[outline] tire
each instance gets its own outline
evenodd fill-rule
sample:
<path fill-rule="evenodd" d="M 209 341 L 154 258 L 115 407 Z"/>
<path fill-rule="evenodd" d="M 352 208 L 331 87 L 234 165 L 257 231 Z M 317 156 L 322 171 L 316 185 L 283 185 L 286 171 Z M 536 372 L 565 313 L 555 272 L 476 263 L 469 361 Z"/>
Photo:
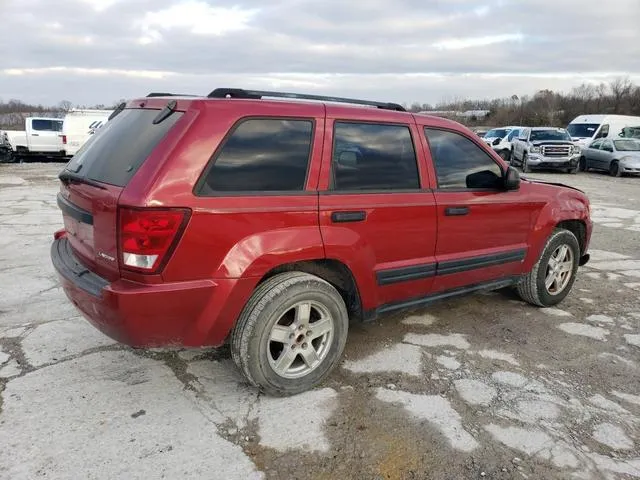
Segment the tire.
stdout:
<path fill-rule="evenodd" d="M 588 170 L 586 164 L 586 158 L 583 156 L 581 156 L 579 160 L 578 167 L 578 168 L 580 172 L 585 172 Z"/>
<path fill-rule="evenodd" d="M 549 238 L 541 255 L 531 271 L 523 278 L 516 288 L 519 295 L 523 300 L 533 305 L 541 307 L 549 307 L 559 303 L 569 294 L 575 280 L 579 263 L 580 249 L 578 241 L 573 233 L 564 229 L 556 229 Z M 562 255 L 562 247 L 567 247 L 571 258 L 565 257 L 564 266 L 572 268 L 568 273 L 568 278 L 560 276 L 556 278 L 559 283 L 552 284 L 551 288 L 547 288 L 546 282 L 549 278 L 551 268 L 550 259 L 558 254 Z"/>
<path fill-rule="evenodd" d="M 618 161 L 613 161 L 610 165 L 609 170 L 609 174 L 614 177 L 619 177 L 621 176 L 621 172 Z"/>
<path fill-rule="evenodd" d="M 528 157 L 526 153 L 524 153 L 522 158 L 521 165 L 521 169 L 523 173 L 529 173 L 532 171 L 531 170 L 528 164 Z"/>
<path fill-rule="evenodd" d="M 506 162 L 510 162 L 511 158 L 511 154 L 509 150 L 503 150 L 499 152 L 499 156 Z"/>
<path fill-rule="evenodd" d="M 344 300 L 334 287 L 320 278 L 303 272 L 287 272 L 268 279 L 257 288 L 245 306 L 233 330 L 231 337 L 231 351 L 233 360 L 249 382 L 266 394 L 277 396 L 294 395 L 310 389 L 322 382 L 339 362 L 346 343 L 349 320 Z M 315 338 L 319 330 L 314 331 L 314 325 L 321 323 L 326 328 L 332 329 Z M 278 367 L 278 362 L 284 361 L 286 365 Z"/>
<path fill-rule="evenodd" d="M 578 172 L 579 166 L 575 166 L 577 167 L 574 167 L 567 169 L 567 173 L 572 174 L 577 174 Z"/>
<path fill-rule="evenodd" d="M 0 163 L 15 163 L 19 160 L 18 159 L 11 150 L 9 150 L 4 152 L 0 152 Z"/>

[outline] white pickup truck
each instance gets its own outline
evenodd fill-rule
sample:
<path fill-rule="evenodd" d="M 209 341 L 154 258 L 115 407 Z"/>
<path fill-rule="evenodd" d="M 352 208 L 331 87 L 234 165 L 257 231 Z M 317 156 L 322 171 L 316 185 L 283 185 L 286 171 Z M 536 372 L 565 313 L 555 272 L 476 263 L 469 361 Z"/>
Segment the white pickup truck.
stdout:
<path fill-rule="evenodd" d="M 5 130 L 1 136 L 0 141 L 4 141 L 5 147 L 8 151 L 4 157 L 4 161 L 18 161 L 22 159 L 35 156 L 48 157 L 65 157 L 66 155 L 63 139 L 62 130 L 63 120 L 58 118 L 33 117 L 25 118 L 25 130 L 21 131 Z"/>

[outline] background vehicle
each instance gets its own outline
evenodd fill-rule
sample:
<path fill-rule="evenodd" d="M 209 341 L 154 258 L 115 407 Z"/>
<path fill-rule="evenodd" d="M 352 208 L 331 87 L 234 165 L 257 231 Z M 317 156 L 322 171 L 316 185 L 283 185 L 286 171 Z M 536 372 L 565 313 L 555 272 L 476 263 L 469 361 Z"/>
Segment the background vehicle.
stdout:
<path fill-rule="evenodd" d="M 590 169 L 594 169 L 607 171 L 613 176 L 620 176 L 623 174 L 640 174 L 640 140 L 628 138 L 615 140 L 609 139 L 598 139 L 582 150 L 582 155 L 580 159 L 580 170 L 585 171 Z"/>
<path fill-rule="evenodd" d="M 488 132 L 483 138 L 488 145 L 504 160 L 508 162 L 510 161 L 512 146 L 512 140 L 514 136 L 519 134 L 521 127 L 517 126 L 508 126 L 500 128 L 494 129 Z"/>
<path fill-rule="evenodd" d="M 567 130 L 574 141 L 580 146 L 584 146 L 599 138 L 608 138 L 613 139 L 622 138 L 624 127 L 636 127 L 640 126 L 640 117 L 635 116 L 613 115 L 582 115 L 577 117 L 568 125 Z"/>
<path fill-rule="evenodd" d="M 349 320 L 370 320 L 380 315 L 475 291 L 514 286 L 524 300 L 539 306 L 556 305 L 570 292 L 579 265 L 586 263 L 592 225 L 587 197 L 577 189 L 523 180 L 470 130 L 448 119 L 408 113 L 398 104 L 287 93 L 216 89 L 207 98 L 154 96 L 125 105 L 63 169 L 58 200 L 66 229 L 56 232 L 50 255 L 66 294 L 94 326 L 120 342 L 138 346 L 176 345 L 217 346 L 228 340 L 234 360 L 249 381 L 271 395 L 298 394 L 322 381 L 339 361 L 346 342 Z"/>
<path fill-rule="evenodd" d="M 48 156 L 63 157 L 65 155 L 62 136 L 62 119 L 38 117 L 30 117 L 25 119 L 25 131 L 15 131 L 9 130 L 5 131 L 6 139 L 11 149 L 13 157 L 17 159 L 21 157 L 26 158 L 36 156 Z"/>
<path fill-rule="evenodd" d="M 64 118 L 62 129 L 63 137 L 63 142 L 65 142 L 65 150 L 67 156 L 73 156 L 88 139 L 101 127 L 107 122 L 113 110 L 77 109 L 69 111 Z"/>
<path fill-rule="evenodd" d="M 580 148 L 574 144 L 566 129 L 550 127 L 524 127 L 518 137 L 514 137 L 511 160 L 511 164 L 521 166 L 523 172 L 528 172 L 535 167 L 539 168 L 562 169 L 571 173 L 577 173 L 580 153 Z"/>

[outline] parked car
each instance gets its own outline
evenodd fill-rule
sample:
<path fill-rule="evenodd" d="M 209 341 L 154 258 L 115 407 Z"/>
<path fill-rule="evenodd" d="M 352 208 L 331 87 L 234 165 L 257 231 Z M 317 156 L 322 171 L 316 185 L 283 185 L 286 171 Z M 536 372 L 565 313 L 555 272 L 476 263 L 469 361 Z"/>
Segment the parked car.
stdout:
<path fill-rule="evenodd" d="M 580 147 L 574 144 L 566 129 L 550 127 L 527 127 L 522 129 L 519 135 L 512 143 L 511 164 L 520 166 L 523 172 L 530 172 L 532 168 L 561 169 L 570 173 L 577 173 L 580 154 Z"/>
<path fill-rule="evenodd" d="M 616 139 L 624 136 L 624 129 L 628 127 L 640 127 L 640 117 L 636 116 L 612 115 L 582 115 L 577 117 L 568 125 L 567 130 L 576 144 L 580 146 L 586 146 L 596 139 L 603 138 Z"/>
<path fill-rule="evenodd" d="M 522 127 L 516 126 L 507 126 L 501 128 L 493 129 L 486 133 L 483 138 L 488 145 L 504 160 L 510 162 L 512 142 L 514 136 L 519 134 L 519 132 Z"/>
<path fill-rule="evenodd" d="M 575 188 L 523 179 L 467 128 L 448 119 L 408 113 L 398 104 L 275 92 L 217 89 L 205 97 L 149 97 L 124 104 L 62 171 L 58 202 L 65 228 L 55 233 L 50 255 L 67 297 L 93 325 L 117 341 L 139 347 L 170 345 L 218 346 L 228 342 L 234 361 L 250 382 L 271 395 L 298 394 L 321 382 L 339 361 L 347 338 L 349 321 L 370 321 L 380 315 L 471 292 L 512 287 L 530 304 L 546 307 L 560 303 L 571 290 L 579 266 L 587 263 L 592 226 L 588 197 Z"/>
<path fill-rule="evenodd" d="M 68 112 L 64 118 L 62 130 L 66 155 L 72 157 L 93 134 L 106 123 L 113 110 L 79 109 L 73 109 Z"/>
<path fill-rule="evenodd" d="M 39 117 L 30 117 L 25 119 L 25 131 L 15 131 L 9 130 L 5 131 L 6 139 L 11 149 L 11 160 L 17 160 L 36 156 L 59 157 L 64 157 L 65 153 L 63 145 L 62 134 L 62 119 Z"/>
<path fill-rule="evenodd" d="M 631 138 L 614 140 L 608 139 L 599 139 L 591 143 L 587 148 L 583 149 L 580 161 L 580 170 L 585 171 L 590 169 L 603 170 L 608 172 L 613 176 L 620 176 L 624 174 L 640 174 L 640 140 Z"/>

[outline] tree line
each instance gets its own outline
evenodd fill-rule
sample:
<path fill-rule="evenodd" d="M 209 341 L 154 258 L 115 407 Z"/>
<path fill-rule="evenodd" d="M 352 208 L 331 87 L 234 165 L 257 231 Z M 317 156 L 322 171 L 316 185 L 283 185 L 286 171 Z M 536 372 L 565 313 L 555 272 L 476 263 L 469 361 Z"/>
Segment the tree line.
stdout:
<path fill-rule="evenodd" d="M 457 117 L 456 120 L 471 125 L 491 125 L 495 126 L 514 125 L 566 127 L 571 120 L 580 115 L 589 114 L 616 114 L 640 116 L 640 86 L 633 83 L 626 77 L 619 77 L 608 83 L 590 84 L 584 83 L 567 93 L 557 92 L 547 89 L 541 90 L 533 95 L 517 96 L 487 100 L 456 99 L 452 101 L 441 102 L 435 105 L 414 102 L 408 109 L 413 112 L 434 110 L 449 111 L 489 110 L 489 115 L 481 118 L 471 116 L 466 118 Z"/>

